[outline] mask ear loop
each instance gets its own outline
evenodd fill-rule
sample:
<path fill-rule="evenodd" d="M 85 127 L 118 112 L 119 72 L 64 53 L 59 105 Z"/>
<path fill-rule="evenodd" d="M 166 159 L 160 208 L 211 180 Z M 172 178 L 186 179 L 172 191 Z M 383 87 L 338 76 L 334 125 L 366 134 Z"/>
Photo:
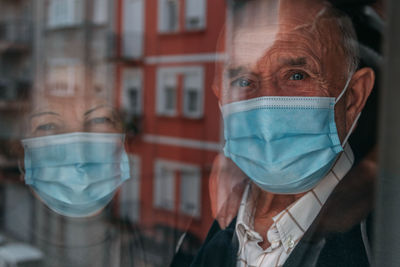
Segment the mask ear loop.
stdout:
<path fill-rule="evenodd" d="M 335 104 L 337 104 L 343 96 L 347 90 L 351 80 L 352 76 L 351 74 L 347 81 L 344 88 L 340 94 L 337 98 L 335 102 Z"/>
<path fill-rule="evenodd" d="M 360 112 L 355 119 L 352 125 L 343 142 L 342 143 L 342 147 L 344 147 L 344 146 L 347 142 L 357 123 L 359 118 L 360 118 L 361 114 Z M 352 78 L 353 74 L 351 74 L 348 79 L 346 83 L 344 88 L 340 94 L 337 98 L 335 102 L 336 105 L 344 95 L 347 90 Z"/>
<path fill-rule="evenodd" d="M 20 177 L 21 181 L 24 181 L 25 177 L 25 172 L 24 168 L 22 168 L 20 159 L 17 160 L 18 169 L 20 173 Z"/>
<path fill-rule="evenodd" d="M 344 147 L 344 146 L 347 142 L 356 125 L 361 115 L 361 113 L 359 113 L 355 119 L 349 131 L 344 140 L 342 144 L 342 147 Z"/>

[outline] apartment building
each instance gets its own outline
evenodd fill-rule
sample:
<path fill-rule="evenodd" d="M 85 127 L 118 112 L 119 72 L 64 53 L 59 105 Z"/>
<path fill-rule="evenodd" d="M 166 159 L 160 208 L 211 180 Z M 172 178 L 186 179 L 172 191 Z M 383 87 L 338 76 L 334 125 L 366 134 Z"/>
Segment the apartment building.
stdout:
<path fill-rule="evenodd" d="M 132 117 L 134 137 L 129 145 L 129 150 L 135 162 L 135 174 L 138 178 L 129 189 L 126 185 L 121 195 L 121 201 L 129 201 L 138 203 L 135 208 L 121 210 L 143 225 L 165 225 L 185 230 L 191 220 L 189 231 L 200 238 L 204 238 L 211 222 L 211 217 L 208 192 L 208 178 L 213 159 L 221 148 L 221 130 L 218 103 L 211 89 L 216 70 L 214 61 L 223 59 L 224 51 L 216 51 L 217 41 L 225 21 L 225 1 L 197 0 L 119 0 L 120 16 L 116 17 L 118 27 L 116 31 L 121 37 L 121 41 L 117 61 L 116 91 L 121 107 Z"/>

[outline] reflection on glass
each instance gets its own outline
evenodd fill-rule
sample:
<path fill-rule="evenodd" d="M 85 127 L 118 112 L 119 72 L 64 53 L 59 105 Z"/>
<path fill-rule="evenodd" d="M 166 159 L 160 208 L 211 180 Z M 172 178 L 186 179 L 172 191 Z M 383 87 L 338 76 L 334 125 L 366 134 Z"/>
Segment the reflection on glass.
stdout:
<path fill-rule="evenodd" d="M 205 238 L 212 219 L 208 203 L 208 177 L 213 159 L 221 147 L 217 101 L 210 90 L 214 71 L 214 59 L 224 51 L 214 51 L 220 30 L 225 22 L 226 7 L 224 2 L 208 1 L 152 1 L 137 0 L 23 1 L 0 1 L 0 16 L 5 19 L 0 22 L 0 138 L 0 262 L 10 260 L 4 256 L 25 253 L 31 255 L 28 266 L 167 266 L 172 262 L 177 266 L 187 266 Z M 24 244 L 16 249 L 15 244 Z"/>

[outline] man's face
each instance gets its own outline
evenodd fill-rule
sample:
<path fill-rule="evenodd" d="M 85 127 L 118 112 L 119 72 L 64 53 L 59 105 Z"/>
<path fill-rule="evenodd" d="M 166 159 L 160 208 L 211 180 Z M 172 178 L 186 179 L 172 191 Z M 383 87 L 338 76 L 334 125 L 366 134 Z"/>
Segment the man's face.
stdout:
<path fill-rule="evenodd" d="M 219 100 L 222 104 L 263 96 L 310 96 L 337 97 L 344 88 L 349 75 L 348 70 L 348 64 L 341 46 L 341 37 L 338 27 L 333 18 L 322 18 L 327 4 L 314 0 L 276 0 L 272 1 L 250 1 L 233 27 L 229 61 L 225 67 L 222 91 L 218 92 Z M 335 108 L 336 121 L 340 137 L 343 141 L 346 130 L 345 109 L 344 101 L 340 101 Z"/>

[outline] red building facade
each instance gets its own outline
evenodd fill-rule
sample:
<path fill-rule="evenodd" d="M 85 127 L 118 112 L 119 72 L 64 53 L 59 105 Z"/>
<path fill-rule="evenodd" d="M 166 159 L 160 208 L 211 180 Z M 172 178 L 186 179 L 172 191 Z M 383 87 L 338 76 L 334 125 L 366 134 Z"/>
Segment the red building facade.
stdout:
<path fill-rule="evenodd" d="M 215 62 L 224 59 L 224 47 L 216 49 L 218 40 L 226 19 L 225 1 L 203 0 L 119 0 L 115 11 L 116 47 L 116 105 L 121 106 L 134 136 L 129 136 L 128 150 L 133 162 L 133 180 L 124 187 L 119 197 L 122 204 L 120 212 L 145 228 L 163 226 L 189 232 L 200 239 L 204 239 L 212 221 L 208 189 L 208 180 L 213 160 L 221 148 L 221 119 L 217 101 L 212 90 L 216 68 Z M 126 202 L 134 203 L 135 208 L 123 208 Z"/>

